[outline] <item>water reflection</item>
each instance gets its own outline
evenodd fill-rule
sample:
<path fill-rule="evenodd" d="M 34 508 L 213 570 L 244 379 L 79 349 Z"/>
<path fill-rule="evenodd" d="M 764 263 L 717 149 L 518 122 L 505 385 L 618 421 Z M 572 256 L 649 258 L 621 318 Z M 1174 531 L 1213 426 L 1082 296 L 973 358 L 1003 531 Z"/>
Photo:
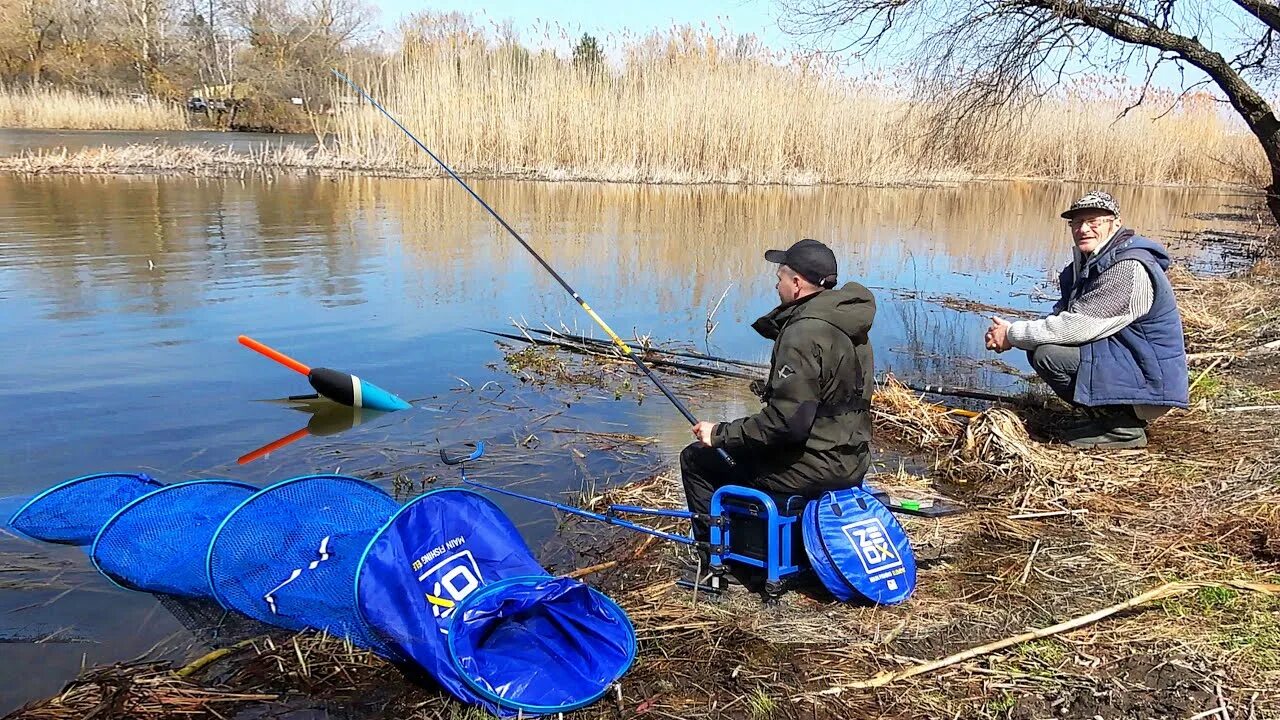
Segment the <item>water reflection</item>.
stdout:
<path fill-rule="evenodd" d="M 316 396 L 291 398 L 281 401 L 290 409 L 311 415 L 304 426 L 272 441 L 237 458 L 237 464 L 242 465 L 252 462 L 303 438 L 310 436 L 321 437 L 335 435 L 355 428 L 367 419 L 371 420 L 387 413 L 379 411 L 342 405 L 327 399 Z"/>
<path fill-rule="evenodd" d="M 108 311 L 167 314 L 235 293 L 287 285 L 324 306 L 368 302 L 367 283 L 378 273 L 406 272 L 404 291 L 419 302 L 442 303 L 465 282 L 469 300 L 499 302 L 509 278 L 530 274 L 530 260 L 459 188 L 444 180 L 283 177 L 271 180 L 62 177 L 0 180 L 0 205 L 9 208 L 0 240 L 4 267 L 26 268 L 25 285 L 52 298 L 59 318 Z M 644 300 L 649 310 L 664 313 L 711 305 L 730 282 L 749 286 L 725 299 L 735 313 L 757 303 L 756 285 L 770 273 L 759 254 L 803 236 L 822 238 L 836 249 L 844 276 L 886 286 L 994 296 L 1021 275 L 1039 279 L 1066 258 L 1070 240 L 1057 214 L 1081 188 L 1027 183 L 906 189 L 674 187 L 495 181 L 476 181 L 476 189 L 570 281 L 593 281 L 612 303 Z M 1122 188 L 1116 191 L 1129 223 L 1157 237 L 1206 224 L 1186 216 L 1220 206 L 1224 198 L 1201 190 Z M 537 293 L 554 293 L 554 281 L 537 273 L 530 282 Z M 103 300 L 104 288 L 118 300 L 109 306 Z M 999 280 L 995 283 L 975 282 L 975 275 Z"/>

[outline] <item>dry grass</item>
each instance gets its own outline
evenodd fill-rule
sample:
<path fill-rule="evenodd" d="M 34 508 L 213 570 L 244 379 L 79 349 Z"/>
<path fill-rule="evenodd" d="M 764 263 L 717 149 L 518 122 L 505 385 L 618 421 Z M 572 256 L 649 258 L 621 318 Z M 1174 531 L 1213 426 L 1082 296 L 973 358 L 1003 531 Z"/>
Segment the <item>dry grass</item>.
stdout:
<path fill-rule="evenodd" d="M 782 717 L 982 717 L 1116 717 L 1191 716 L 1225 703 L 1234 716 L 1268 717 L 1280 711 L 1276 697 L 1264 690 L 1280 682 L 1280 602 L 1271 594 L 1280 568 L 1280 490 L 1274 431 L 1252 443 L 1235 436 L 1232 466 L 1216 462 L 1228 448 L 1203 436 L 1206 424 L 1221 425 L 1225 419 L 1186 413 L 1166 419 L 1151 452 L 1082 453 L 1037 443 L 1013 414 L 997 408 L 949 436 L 945 424 L 934 440 L 942 450 L 934 483 L 947 488 L 946 472 L 965 474 L 972 512 L 939 520 L 905 519 L 921 567 L 916 595 L 901 607 L 858 608 L 832 603 L 821 595 L 788 594 L 778 610 L 761 612 L 757 597 L 735 592 L 720 602 L 700 602 L 670 584 L 682 552 L 659 545 L 625 577 L 615 576 L 615 597 L 648 628 L 642 662 L 630 677 L 631 692 L 662 713 L 737 717 L 742 698 L 758 691 L 780 701 Z M 867 682 L 953 653 L 1100 611 L 1139 598 L 1095 623 L 1013 643 L 882 689 L 866 688 Z M 675 479 L 638 485 L 626 492 L 628 503 L 680 506 Z M 914 418 L 934 431 L 935 407 L 897 395 L 886 417 Z M 903 477 L 881 475 L 875 482 L 895 490 Z M 910 489 L 919 490 L 921 478 L 907 478 Z"/>
<path fill-rule="evenodd" d="M 1249 350 L 1280 336 L 1280 268 L 1271 263 L 1263 262 L 1256 265 L 1244 277 L 1224 278 L 1199 278 L 1180 266 L 1174 266 L 1169 272 L 1182 317 L 1188 352 L 1201 353 Z"/>
<path fill-rule="evenodd" d="M 1116 183 L 1260 184 L 1266 166 L 1258 146 L 1206 95 L 1191 95 L 1160 119 L 1175 97 L 1154 92 L 1148 105 L 1117 119 L 1138 89 L 1096 78 L 1079 81 L 1015 116 L 979 126 L 948 121 L 939 133 L 935 103 L 914 99 L 904 73 L 855 76 L 828 60 L 770 52 L 751 40 L 685 28 L 645 37 L 621 37 L 611 54 L 623 58 L 621 66 L 589 71 L 550 53 L 533 53 L 472 31 L 412 40 L 373 77 L 357 79 L 433 150 L 460 172 L 482 175 L 660 183 L 911 184 L 985 177 L 1075 179 Z M 172 104 L 78 95 L 67 91 L 0 89 L 0 126 L 95 129 L 186 129 L 186 111 Z M 257 158 L 268 166 L 315 167 L 433 176 L 441 172 L 402 132 L 369 106 L 341 105 L 337 116 L 317 118 L 338 141 L 304 158 Z M 74 172 L 181 169 L 157 157 L 151 167 L 131 164 L 127 153 L 119 161 L 63 158 Z M 260 164 L 216 152 L 200 163 Z M 52 155 L 32 165 L 52 169 Z"/>
<path fill-rule="evenodd" d="M 569 179 L 677 183 L 909 183 L 983 177 L 1045 177 L 1133 183 L 1256 182 L 1265 166 L 1255 141 L 1228 123 L 1208 96 L 1188 98 L 1163 119 L 1153 120 L 1174 98 L 1154 97 L 1150 106 L 1116 119 L 1137 89 L 1090 78 L 996 128 L 955 126 L 934 134 L 933 105 L 912 100 L 904 80 L 896 76 L 850 77 L 838 66 L 814 58 L 773 54 L 744 39 L 685 28 L 644 38 L 622 37 L 614 54 L 624 58 L 623 66 L 590 73 L 548 53 L 532 55 L 469 31 L 412 43 L 376 77 L 364 79 L 373 95 L 439 155 L 461 172 Z M 376 165 L 428 168 L 432 161 L 371 107 L 341 113 L 332 126 L 345 153 Z"/>
<path fill-rule="evenodd" d="M 925 402 L 920 395 L 890 376 L 875 391 L 873 403 L 873 416 L 878 430 L 886 432 L 912 447 L 935 447 L 956 437 L 964 426 L 961 418 L 945 407 Z"/>
<path fill-rule="evenodd" d="M 93 96 L 65 90 L 43 88 L 35 90 L 10 88 L 0 85 L 0 127 L 96 130 L 186 130 L 189 126 L 185 109 L 179 105 L 151 99 L 137 101 L 127 98 Z"/>
<path fill-rule="evenodd" d="M 278 170 L 290 168 L 343 168 L 343 163 L 319 151 L 303 149 L 295 146 L 267 147 L 251 152 L 237 152 L 228 147 L 220 147 L 133 144 L 119 147 L 104 146 L 69 152 L 65 149 L 28 151 L 11 156 L 0 157 L 0 170 L 19 173 L 115 174 L 150 173 L 164 174 L 225 175 L 260 170 Z"/>
<path fill-rule="evenodd" d="M 183 717 L 216 717 L 217 708 L 227 709 L 244 702 L 274 700 L 276 696 L 203 688 L 194 683 L 180 679 L 163 663 L 122 667 L 108 667 L 92 670 L 68 685 L 59 695 L 29 705 L 10 716 L 27 720 L 64 720 L 93 717 L 153 719 Z"/>

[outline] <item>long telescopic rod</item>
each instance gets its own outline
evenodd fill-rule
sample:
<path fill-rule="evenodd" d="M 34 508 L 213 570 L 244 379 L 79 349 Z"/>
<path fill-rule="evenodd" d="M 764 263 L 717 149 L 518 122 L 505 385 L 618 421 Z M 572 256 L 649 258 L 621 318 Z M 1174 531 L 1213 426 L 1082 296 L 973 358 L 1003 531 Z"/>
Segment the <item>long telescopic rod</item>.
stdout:
<path fill-rule="evenodd" d="M 629 347 L 555 270 L 483 199 L 458 175 L 411 132 L 363 89 L 339 71 L 332 69 L 333 74 L 344 81 L 399 128 L 472 196 L 541 265 L 603 330 L 621 350 L 645 374 L 692 425 L 696 425 L 699 421 L 672 392 L 661 381 L 636 353 Z M 734 467 L 735 463 L 723 448 L 717 448 L 719 454 L 727 464 Z"/>
<path fill-rule="evenodd" d="M 629 522 L 611 515 L 597 513 L 555 502 L 480 483 L 466 478 L 464 472 L 462 481 L 469 485 L 503 495 L 550 507 L 571 514 L 683 544 L 696 545 L 696 541 L 687 536 L 673 534 Z M 688 518 L 693 514 L 680 511 L 664 511 L 672 517 Z M 629 511 L 634 509 L 622 510 L 623 506 L 619 506 L 620 511 Z M 651 511 L 650 514 L 660 514 Z"/>

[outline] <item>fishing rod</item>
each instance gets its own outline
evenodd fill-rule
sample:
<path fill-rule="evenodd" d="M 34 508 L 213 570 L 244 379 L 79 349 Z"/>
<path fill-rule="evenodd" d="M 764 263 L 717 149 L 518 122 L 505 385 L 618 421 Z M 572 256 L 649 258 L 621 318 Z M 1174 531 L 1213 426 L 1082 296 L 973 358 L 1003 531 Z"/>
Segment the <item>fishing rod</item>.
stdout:
<path fill-rule="evenodd" d="M 460 468 L 461 480 L 465 484 L 499 494 L 553 508 L 568 513 L 647 534 L 664 539 L 688 545 L 699 544 L 692 537 L 665 532 L 620 519 L 611 513 L 615 511 L 612 505 L 609 514 L 599 513 L 477 482 L 466 477 L 464 467 Z M 450 457 L 442 447 L 439 451 L 441 460 L 447 465 L 463 465 L 482 456 L 484 452 L 484 441 L 477 441 L 475 450 L 467 457 Z M 617 506 L 619 512 L 637 512 L 641 514 L 660 514 L 664 516 L 688 519 L 694 518 L 695 514 L 689 511 L 671 510 L 653 510 L 623 506 Z"/>
<path fill-rule="evenodd" d="M 483 199 L 456 173 L 398 120 L 363 89 L 338 70 L 332 69 L 333 74 L 348 84 L 401 130 L 424 151 L 450 176 L 455 180 L 547 271 L 614 342 L 658 388 L 686 419 L 693 425 L 698 425 L 698 420 L 672 392 L 661 381 L 648 366 L 604 321 L 570 285 Z M 737 464 L 723 448 L 715 448 L 721 457 L 731 468 Z"/>
<path fill-rule="evenodd" d="M 959 397 L 993 402 L 1013 404 L 1026 404 L 1029 399 L 1025 396 L 993 392 L 973 388 L 917 383 L 897 379 L 903 386 L 913 391 L 928 394 Z M 519 341 L 562 347 L 572 350 L 580 349 L 571 343 L 597 347 L 609 346 L 608 342 L 595 338 L 529 327 L 517 326 L 523 331 L 554 338 L 547 340 L 488 330 L 481 330 L 488 334 Z M 731 358 L 714 356 L 688 351 L 676 351 L 653 347 L 643 350 L 648 354 L 690 358 L 710 362 L 764 370 L 770 368 L 767 364 Z M 650 362 L 656 365 L 668 365 L 675 368 L 727 377 L 751 380 L 763 379 L 759 376 L 720 368 L 712 368 L 651 358 Z M 563 338 L 564 342 L 553 339 Z"/>
<path fill-rule="evenodd" d="M 602 342 L 585 347 L 571 342 L 547 339 L 531 338 L 509 333 L 481 329 L 483 333 L 497 337 L 523 342 L 531 342 L 536 345 L 561 348 L 582 354 L 607 357 L 617 357 L 606 352 L 602 352 L 596 348 L 610 348 L 611 344 Z M 663 366 L 703 376 L 726 377 L 747 380 L 756 380 L 760 376 L 717 368 L 656 358 L 650 358 L 649 363 L 656 366 Z"/>

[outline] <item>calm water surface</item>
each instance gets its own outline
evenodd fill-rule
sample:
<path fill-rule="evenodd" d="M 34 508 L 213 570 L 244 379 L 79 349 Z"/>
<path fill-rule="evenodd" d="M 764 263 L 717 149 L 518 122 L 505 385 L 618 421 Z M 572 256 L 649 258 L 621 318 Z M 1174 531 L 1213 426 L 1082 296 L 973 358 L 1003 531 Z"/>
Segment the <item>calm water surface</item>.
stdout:
<path fill-rule="evenodd" d="M 535 480 L 542 494 L 612 481 L 674 459 L 688 435 L 684 420 L 652 390 L 639 405 L 633 394 L 593 391 L 566 404 L 563 393 L 522 385 L 504 366 L 501 349 L 474 328 L 505 329 L 512 318 L 591 331 L 583 312 L 457 187 L 441 180 L 280 178 L 254 181 L 137 177 L 0 177 L 0 428 L 0 512 L 59 480 L 94 472 L 143 469 L 164 482 L 221 475 L 263 484 L 309 472 L 340 470 L 390 485 L 380 466 L 415 466 L 412 481 L 447 473 L 435 458 L 436 444 L 488 437 L 495 457 L 476 473 L 503 484 Z M 1045 281 L 1069 256 L 1068 236 L 1057 214 L 1083 188 L 1056 184 L 1004 183 L 929 189 L 656 187 L 480 181 L 474 185 L 620 333 L 690 341 L 721 355 L 765 360 L 769 347 L 746 326 L 777 301 L 763 251 L 809 236 L 827 241 L 837 252 L 843 277 L 875 287 L 880 309 L 872 336 L 879 370 L 912 378 L 1013 389 L 1028 365 L 1014 352 L 996 362 L 981 346 L 986 315 L 949 309 L 934 301 L 945 294 L 1023 311 L 1046 309 Z M 0 578 L 0 713 L 58 689 L 83 664 L 125 660 L 185 637 L 184 624 L 148 595 L 118 590 L 89 570 L 84 552 L 0 536 L 0 557 L 9 564 L 58 565 L 63 575 L 46 588 Z M 244 332 L 314 365 L 347 369 L 415 402 L 412 411 L 359 416 L 322 405 L 279 402 L 286 395 L 311 392 L 305 379 L 237 345 Z M 1116 191 L 1130 224 L 1165 240 L 1206 225 L 1188 216 L 1219 211 L 1242 199 L 1205 190 L 1121 188 Z M 589 452 L 582 459 L 552 441 L 553 427 L 657 435 L 652 457 L 620 465 Z M 693 411 L 706 419 L 736 416 L 751 409 L 740 394 L 693 400 Z M 504 502 L 535 544 L 550 532 L 552 517 Z M 310 424 L 315 432 L 255 462 L 237 464 L 246 453 Z M 65 136 L 2 132 L 0 144 L 63 143 Z M 558 412 L 529 442 L 529 418 Z M 706 317 L 723 294 L 715 331 L 705 338 Z M 82 144 L 102 144 L 107 133 L 90 133 Z M 36 570 L 20 576 L 38 579 L 59 572 Z"/>

